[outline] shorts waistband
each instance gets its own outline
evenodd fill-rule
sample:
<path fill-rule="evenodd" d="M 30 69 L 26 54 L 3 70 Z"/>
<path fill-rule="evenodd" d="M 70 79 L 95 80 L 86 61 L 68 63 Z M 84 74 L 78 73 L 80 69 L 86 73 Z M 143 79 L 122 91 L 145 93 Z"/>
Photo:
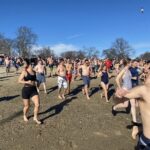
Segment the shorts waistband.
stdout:
<path fill-rule="evenodd" d="M 140 138 L 140 142 L 145 146 L 150 146 L 150 139 L 148 139 L 148 138 L 143 135 L 145 134 L 141 134 Z"/>

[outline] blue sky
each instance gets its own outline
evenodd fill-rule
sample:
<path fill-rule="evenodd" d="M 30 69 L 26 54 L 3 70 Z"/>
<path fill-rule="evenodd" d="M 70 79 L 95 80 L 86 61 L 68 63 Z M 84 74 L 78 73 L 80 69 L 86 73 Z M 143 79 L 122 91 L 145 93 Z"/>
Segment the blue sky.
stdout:
<path fill-rule="evenodd" d="M 0 25 L 0 32 L 5 34 L 6 37 L 15 38 L 15 32 L 19 26 L 27 26 L 31 28 L 38 36 L 38 46 L 48 46 L 52 47 L 55 51 L 57 53 L 67 50 L 82 48 L 84 46 L 88 47 L 93 46 L 97 47 L 101 51 L 104 49 L 109 48 L 115 40 L 117 38 L 122 37 L 128 41 L 131 46 L 135 49 L 137 55 L 145 51 L 150 51 L 150 0 L 0 0 L 0 16 L 1 20 Z M 145 13 L 140 13 L 140 7 L 144 7 Z"/>

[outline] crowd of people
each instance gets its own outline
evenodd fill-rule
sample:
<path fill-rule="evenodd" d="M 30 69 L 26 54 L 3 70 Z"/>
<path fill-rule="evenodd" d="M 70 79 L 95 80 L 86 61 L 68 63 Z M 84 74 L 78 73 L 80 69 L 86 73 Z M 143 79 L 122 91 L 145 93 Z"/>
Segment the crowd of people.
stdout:
<path fill-rule="evenodd" d="M 118 115 L 117 110 L 124 107 L 127 111 L 129 104 L 131 105 L 132 125 L 133 123 L 132 137 L 135 139 L 139 132 L 139 124 L 137 121 L 137 107 L 139 107 L 142 121 L 143 129 L 140 135 L 139 141 L 137 146 L 139 150 L 150 150 L 150 119 L 149 121 L 150 113 L 150 61 L 139 60 L 123 59 L 119 60 L 115 59 L 111 60 L 107 58 L 103 60 L 97 58 L 83 59 L 84 60 L 78 59 L 73 60 L 64 58 L 55 59 L 51 56 L 43 59 L 40 57 L 34 60 L 25 59 L 21 58 L 14 58 L 6 57 L 4 61 L 7 75 L 13 65 L 16 69 L 16 74 L 21 68 L 21 74 L 19 77 L 19 83 L 24 84 L 22 91 L 22 97 L 24 106 L 23 111 L 23 118 L 25 122 L 29 121 L 27 115 L 30 104 L 30 99 L 32 99 L 34 106 L 34 120 L 37 124 L 41 124 L 41 122 L 38 118 L 39 106 L 40 106 L 39 97 L 40 92 L 39 88 L 42 83 L 44 89 L 44 93 L 47 94 L 46 83 L 46 77 L 53 77 L 57 76 L 58 92 L 58 98 L 62 100 L 66 100 L 66 95 L 70 94 L 72 89 L 71 86 L 77 78 L 81 78 L 83 81 L 83 87 L 81 91 L 87 100 L 90 100 L 90 90 L 91 78 L 100 78 L 100 81 L 97 86 L 100 86 L 102 90 L 100 94 L 101 98 L 105 98 L 106 104 L 110 101 L 108 96 L 109 88 L 110 78 L 115 78 L 116 84 L 116 91 L 114 95 L 114 99 L 119 99 L 119 103 L 111 107 L 113 116 Z M 50 74 L 47 74 L 47 70 L 48 66 Z"/>

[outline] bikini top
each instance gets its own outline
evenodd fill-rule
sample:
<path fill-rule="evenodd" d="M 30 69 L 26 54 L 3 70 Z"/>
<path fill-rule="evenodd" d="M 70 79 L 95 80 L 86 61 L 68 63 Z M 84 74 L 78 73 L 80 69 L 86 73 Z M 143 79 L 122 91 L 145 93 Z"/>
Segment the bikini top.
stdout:
<path fill-rule="evenodd" d="M 24 77 L 24 81 L 30 81 L 28 80 L 35 81 L 36 81 L 36 75 L 34 71 L 34 75 L 30 74 L 27 70 L 26 73 L 27 71 L 27 76 Z"/>

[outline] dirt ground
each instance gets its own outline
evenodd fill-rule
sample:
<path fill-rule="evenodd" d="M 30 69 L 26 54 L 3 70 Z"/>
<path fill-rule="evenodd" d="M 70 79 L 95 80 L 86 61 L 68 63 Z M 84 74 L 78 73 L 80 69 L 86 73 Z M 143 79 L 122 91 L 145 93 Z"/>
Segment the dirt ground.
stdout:
<path fill-rule="evenodd" d="M 41 105 L 39 118 L 43 121 L 43 125 L 37 125 L 32 121 L 33 117 L 33 105 L 31 102 L 31 108 L 29 113 L 30 119 L 28 123 L 23 123 L 22 112 L 22 108 L 23 108 L 21 96 L 21 91 L 22 85 L 18 84 L 18 75 L 17 77 L 13 71 L 7 78 L 4 68 L 0 67 L 0 150 L 133 150 L 136 142 L 131 139 L 131 130 L 127 129 L 127 126 L 131 124 L 131 116 L 122 112 L 115 117 L 112 116 L 111 112 L 111 108 L 114 103 L 111 96 L 110 103 L 105 103 L 104 99 L 100 99 L 100 94 L 101 90 L 99 88 L 100 78 L 91 80 L 91 100 L 87 101 L 85 97 L 81 94 L 82 83 L 81 79 L 72 83 L 72 94 L 68 96 L 65 101 L 59 100 L 57 97 L 57 78 L 47 78 L 47 83 L 48 95 L 44 94 L 41 86 L 40 96 Z M 111 95 L 114 91 L 114 87 L 112 86 L 110 90 Z M 111 79 L 111 83 L 113 83 L 114 79 Z"/>

